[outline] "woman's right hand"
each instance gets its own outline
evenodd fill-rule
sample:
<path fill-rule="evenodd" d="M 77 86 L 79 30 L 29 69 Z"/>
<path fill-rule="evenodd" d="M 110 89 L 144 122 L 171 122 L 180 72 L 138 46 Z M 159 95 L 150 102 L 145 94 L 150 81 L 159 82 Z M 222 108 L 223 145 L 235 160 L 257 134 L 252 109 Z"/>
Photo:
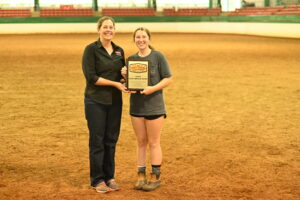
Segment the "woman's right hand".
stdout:
<path fill-rule="evenodd" d="M 126 85 L 119 82 L 115 82 L 115 87 L 121 91 L 127 93 L 129 93 L 129 91 L 128 91 L 126 86 L 124 86 Z"/>

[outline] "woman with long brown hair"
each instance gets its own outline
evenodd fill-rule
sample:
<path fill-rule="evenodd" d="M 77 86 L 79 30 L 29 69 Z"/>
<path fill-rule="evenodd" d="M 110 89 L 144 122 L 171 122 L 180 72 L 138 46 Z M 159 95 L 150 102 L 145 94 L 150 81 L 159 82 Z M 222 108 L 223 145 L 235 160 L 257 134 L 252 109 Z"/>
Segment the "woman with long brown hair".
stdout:
<path fill-rule="evenodd" d="M 115 151 L 120 131 L 122 108 L 122 96 L 121 92 L 127 92 L 125 86 L 120 82 L 121 78 L 121 68 L 125 65 L 124 52 L 121 47 L 112 42 L 115 32 L 115 23 L 112 17 L 101 17 L 98 22 L 98 28 L 99 39 L 85 47 L 84 54 L 83 53 L 82 66 L 83 72 L 86 79 L 86 87 L 84 95 L 85 113 L 89 131 L 89 148 L 90 174 L 91 186 L 95 188 L 97 192 L 104 193 L 112 191 L 119 190 L 119 186 L 116 183 L 114 178 L 115 166 Z"/>
<path fill-rule="evenodd" d="M 130 112 L 132 124 L 137 140 L 137 154 L 138 176 L 138 180 L 134 188 L 138 190 L 150 191 L 159 187 L 161 182 L 160 175 L 161 174 L 160 169 L 162 162 L 162 152 L 160 144 L 160 136 L 164 120 L 166 117 L 166 111 L 163 96 L 163 89 L 171 84 L 172 80 L 172 74 L 168 63 L 164 55 L 160 52 L 154 49 L 150 44 L 151 35 L 148 29 L 141 27 L 134 31 L 133 38 L 138 49 L 137 53 L 132 55 L 127 59 L 144 59 L 148 60 L 150 64 L 149 68 L 150 72 L 150 85 L 139 92 L 131 93 L 130 100 Z M 152 169 L 148 183 L 146 177 L 146 154 L 148 144 L 150 148 L 151 162 Z M 126 76 L 126 68 L 122 68 L 122 75 Z"/>

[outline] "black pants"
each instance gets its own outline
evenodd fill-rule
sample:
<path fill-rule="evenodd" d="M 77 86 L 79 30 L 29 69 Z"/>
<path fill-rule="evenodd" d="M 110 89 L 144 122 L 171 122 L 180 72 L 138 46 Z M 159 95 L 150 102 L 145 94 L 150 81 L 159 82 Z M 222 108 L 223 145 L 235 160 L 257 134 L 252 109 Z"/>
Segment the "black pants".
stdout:
<path fill-rule="evenodd" d="M 95 186 L 102 181 L 107 181 L 114 178 L 115 166 L 115 151 L 120 131 L 122 108 L 122 102 L 116 103 L 112 105 L 106 105 L 98 103 L 86 97 L 84 101 L 85 105 L 85 114 L 87 121 L 89 132 L 89 148 L 90 170 L 90 174 L 91 186 Z"/>

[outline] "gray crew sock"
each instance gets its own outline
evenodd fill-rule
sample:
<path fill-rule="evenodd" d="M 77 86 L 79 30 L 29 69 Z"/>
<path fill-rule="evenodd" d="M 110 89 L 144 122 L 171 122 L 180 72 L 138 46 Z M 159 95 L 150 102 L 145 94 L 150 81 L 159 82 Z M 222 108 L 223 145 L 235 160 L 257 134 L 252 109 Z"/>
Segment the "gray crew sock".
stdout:
<path fill-rule="evenodd" d="M 146 167 L 144 166 L 139 166 L 138 169 L 138 173 L 144 173 L 145 175 L 146 171 Z"/>
<path fill-rule="evenodd" d="M 157 178 L 159 178 L 161 172 L 160 171 L 161 165 L 152 165 L 152 173 L 157 175 Z"/>

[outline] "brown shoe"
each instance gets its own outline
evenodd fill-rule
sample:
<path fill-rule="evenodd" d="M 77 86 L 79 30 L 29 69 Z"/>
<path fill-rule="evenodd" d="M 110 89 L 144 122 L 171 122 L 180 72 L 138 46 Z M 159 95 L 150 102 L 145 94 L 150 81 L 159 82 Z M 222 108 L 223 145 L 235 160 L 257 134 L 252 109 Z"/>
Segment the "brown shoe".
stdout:
<path fill-rule="evenodd" d="M 107 182 L 107 186 L 112 190 L 110 191 L 116 191 L 120 190 L 120 189 L 119 185 L 115 182 L 115 179 L 111 179 Z"/>
<path fill-rule="evenodd" d="M 138 190 L 142 190 L 143 187 L 147 182 L 145 173 L 139 172 L 138 175 L 138 180 L 134 187 L 134 189 Z"/>
<path fill-rule="evenodd" d="M 161 180 L 160 179 L 160 175 L 159 175 L 152 173 L 151 174 L 151 178 L 149 182 L 142 187 L 142 190 L 146 191 L 150 191 L 154 190 L 159 187 L 160 187 Z"/>
<path fill-rule="evenodd" d="M 94 187 L 97 192 L 102 193 L 106 193 L 111 192 L 111 189 L 106 185 L 107 184 L 103 181 L 101 182 L 97 185 Z"/>

